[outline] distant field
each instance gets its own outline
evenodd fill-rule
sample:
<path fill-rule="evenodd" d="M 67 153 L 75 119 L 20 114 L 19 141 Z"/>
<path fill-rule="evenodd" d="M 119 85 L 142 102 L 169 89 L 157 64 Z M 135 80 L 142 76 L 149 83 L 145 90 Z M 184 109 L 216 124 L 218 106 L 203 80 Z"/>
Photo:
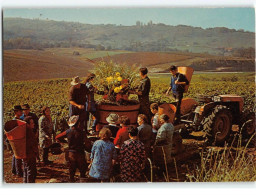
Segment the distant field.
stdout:
<path fill-rule="evenodd" d="M 152 66 L 158 66 L 158 65 L 171 63 L 180 62 L 190 59 L 193 59 L 194 57 L 187 54 L 182 54 L 166 52 L 138 52 L 136 53 L 131 53 L 119 54 L 112 56 L 111 55 L 111 60 L 112 60 L 117 63 L 121 64 L 126 63 L 124 64 L 130 65 L 135 64 L 148 67 L 150 70 Z M 168 67 L 171 65 L 166 65 L 168 66 L 165 66 L 164 70 Z M 104 59 L 107 60 L 106 56 Z"/>
<path fill-rule="evenodd" d="M 130 53 L 134 53 L 135 52 L 123 51 L 93 51 L 89 53 L 81 54 L 80 58 L 81 57 L 82 59 L 86 58 L 93 59 L 99 58 L 103 58 L 107 56 L 112 56 L 122 54 Z"/>
<path fill-rule="evenodd" d="M 50 48 L 52 49 L 40 50 L 5 50 L 3 54 L 3 62 L 4 82 L 27 80 L 34 80 L 58 78 L 70 78 L 77 75 L 83 77 L 87 75 L 88 71 L 93 70 L 94 65 L 86 60 L 88 58 L 97 61 L 104 60 L 106 61 L 111 60 L 119 64 L 124 64 L 131 65 L 136 64 L 139 66 L 143 66 L 148 68 L 150 72 L 166 72 L 170 65 L 184 66 L 188 66 L 193 63 L 197 64 L 201 61 L 206 61 L 210 59 L 214 61 L 219 61 L 221 62 L 231 57 L 219 60 L 219 57 L 213 56 L 206 54 L 185 53 L 169 52 L 138 52 L 116 51 L 96 51 L 92 49 L 74 48 Z M 74 51 L 78 51 L 80 55 L 73 55 Z M 243 64 L 244 61 L 235 64 L 238 65 Z"/>
<path fill-rule="evenodd" d="M 76 75 L 81 77 L 86 76 L 87 72 L 93 69 L 93 64 L 89 63 L 86 59 L 87 58 L 95 60 L 107 60 L 111 59 L 117 63 L 124 63 L 129 65 L 136 64 L 148 67 L 150 71 L 152 71 L 151 66 L 156 67 L 164 63 L 167 63 L 164 68 L 160 67 L 159 70 L 163 70 L 167 68 L 171 62 L 181 62 L 185 60 L 191 60 L 198 57 L 191 54 L 183 54 L 159 52 L 140 52 L 136 53 L 124 51 L 96 51 L 91 49 L 75 48 L 51 48 L 53 49 L 39 50 L 5 50 L 3 54 L 4 76 L 4 82 L 24 80 L 50 79 L 53 78 L 70 78 Z M 80 55 L 73 55 L 74 51 L 78 51 Z"/>
<path fill-rule="evenodd" d="M 76 56 L 78 58 L 83 59 L 87 58 L 91 59 L 100 58 L 108 56 L 111 56 L 124 53 L 132 53 L 134 52 L 126 51 L 97 51 L 93 49 L 77 48 L 50 48 L 52 49 L 47 49 L 45 50 L 54 53 L 55 55 L 72 56 L 73 56 L 73 52 L 75 51 L 79 52 L 80 55 Z"/>

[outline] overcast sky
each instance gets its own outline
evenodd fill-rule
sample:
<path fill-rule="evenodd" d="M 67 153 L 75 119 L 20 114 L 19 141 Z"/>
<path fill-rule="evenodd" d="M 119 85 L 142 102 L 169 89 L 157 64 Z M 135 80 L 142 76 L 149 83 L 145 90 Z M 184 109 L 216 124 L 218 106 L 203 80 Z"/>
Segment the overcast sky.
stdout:
<path fill-rule="evenodd" d="M 146 23 L 151 20 L 155 23 L 162 23 L 170 25 L 187 25 L 204 28 L 215 27 L 226 27 L 232 29 L 243 29 L 247 31 L 255 32 L 255 15 L 253 7 L 242 7 L 208 8 L 185 8 L 175 7 L 177 8 L 170 7 L 164 8 L 160 7 L 108 7 L 84 7 L 76 8 L 72 7 L 52 8 L 45 8 L 39 7 L 25 8 L 3 7 L 3 17 L 13 17 L 49 19 L 59 21 L 72 21 L 90 24 L 110 24 L 135 25 L 136 21 L 140 21 Z"/>

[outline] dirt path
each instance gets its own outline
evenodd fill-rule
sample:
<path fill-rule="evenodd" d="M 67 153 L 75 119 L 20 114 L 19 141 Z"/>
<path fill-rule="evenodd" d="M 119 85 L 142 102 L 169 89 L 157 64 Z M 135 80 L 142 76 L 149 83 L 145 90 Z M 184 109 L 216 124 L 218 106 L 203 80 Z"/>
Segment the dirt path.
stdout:
<path fill-rule="evenodd" d="M 54 161 L 54 163 L 50 165 L 45 166 L 42 162 L 38 162 L 37 165 L 37 172 L 38 174 L 36 179 L 36 183 L 47 183 L 51 182 L 56 183 L 67 183 L 68 181 L 68 169 L 66 164 L 65 163 L 65 156 L 63 152 L 60 156 L 49 155 L 49 160 Z M 23 183 L 23 179 L 19 177 L 15 176 L 11 173 L 11 168 L 12 154 L 10 151 L 4 150 L 4 179 L 6 183 Z"/>
<path fill-rule="evenodd" d="M 204 141 L 198 137 L 195 136 L 188 139 L 183 139 L 183 144 L 185 149 L 183 153 L 176 155 L 172 162 L 168 166 L 168 173 L 169 181 L 166 176 L 165 166 L 160 169 L 156 166 L 153 170 L 154 177 L 152 182 L 167 182 L 165 181 L 174 182 L 181 182 L 188 181 L 186 174 L 193 170 L 196 166 L 200 166 L 200 161 L 201 159 L 200 154 Z M 68 166 L 66 163 L 65 156 L 64 152 L 59 155 L 55 155 L 49 154 L 49 160 L 54 161 L 54 163 L 50 165 L 46 166 L 41 163 L 37 163 L 37 170 L 38 174 L 36 179 L 36 183 L 69 183 L 69 177 Z M 4 179 L 5 183 L 22 183 L 23 179 L 12 175 L 11 170 L 12 153 L 10 151 L 4 150 Z M 256 147 L 251 147 L 247 149 L 247 154 L 252 155 L 256 162 Z M 76 178 L 76 183 L 79 183 L 79 173 L 77 169 L 75 180 Z M 223 150 L 223 147 L 210 147 L 211 149 L 218 150 Z M 148 181 L 150 181 L 150 170 L 148 173 Z M 88 180 L 84 180 L 83 182 L 88 182 Z"/>

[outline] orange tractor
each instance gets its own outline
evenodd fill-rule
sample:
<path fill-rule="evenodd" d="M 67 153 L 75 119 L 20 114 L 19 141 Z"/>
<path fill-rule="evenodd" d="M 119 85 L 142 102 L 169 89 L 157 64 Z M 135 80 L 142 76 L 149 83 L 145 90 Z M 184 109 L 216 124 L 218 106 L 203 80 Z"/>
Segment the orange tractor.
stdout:
<path fill-rule="evenodd" d="M 244 100 L 241 96 L 235 95 L 216 95 L 212 96 L 202 96 L 198 97 L 198 101 L 191 98 L 183 98 L 181 105 L 181 122 L 175 128 L 180 130 L 181 134 L 188 134 L 194 131 L 204 131 L 209 142 L 217 145 L 222 144 L 228 139 L 232 131 L 232 125 L 238 125 L 239 129 L 243 136 L 243 138 L 249 138 L 256 132 L 255 127 L 255 112 L 243 112 Z M 173 122 L 176 110 L 175 104 L 166 104 L 166 103 L 159 106 L 159 114 L 166 114 L 170 117 L 170 121 Z M 193 69 L 189 67 L 179 67 L 178 71 L 186 75 L 189 81 L 190 81 L 193 73 Z"/>

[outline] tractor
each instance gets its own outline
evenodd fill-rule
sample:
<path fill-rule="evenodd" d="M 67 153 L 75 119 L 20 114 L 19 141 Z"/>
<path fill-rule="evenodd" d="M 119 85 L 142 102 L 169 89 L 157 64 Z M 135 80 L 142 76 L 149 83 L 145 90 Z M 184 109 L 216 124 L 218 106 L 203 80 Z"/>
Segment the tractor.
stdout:
<path fill-rule="evenodd" d="M 197 98 L 197 100 L 190 98 L 183 98 L 181 105 L 181 119 L 180 124 L 176 125 L 175 129 L 180 131 L 181 135 L 185 135 L 195 131 L 201 131 L 205 132 L 206 137 L 209 144 L 221 145 L 228 139 L 232 131 L 232 125 L 238 125 L 240 131 L 243 137 L 247 139 L 249 138 L 256 132 L 255 127 L 255 112 L 243 111 L 244 103 L 243 97 L 236 95 L 219 95 L 217 94 L 212 96 L 206 96 L 202 95 Z M 170 118 L 170 122 L 174 122 L 174 119 L 176 110 L 175 103 L 169 104 L 166 103 L 159 106 L 158 114 L 167 114 Z M 193 73 L 193 69 L 190 67 L 178 67 L 178 71 L 186 75 L 186 76 L 190 82 Z M 186 86 L 185 91 L 186 93 L 189 86 Z"/>
<path fill-rule="evenodd" d="M 183 98 L 181 105 L 181 120 L 179 124 L 175 126 L 175 129 L 179 131 L 183 138 L 189 134 L 189 133 L 197 131 L 201 131 L 205 132 L 206 137 L 209 144 L 213 144 L 220 145 L 224 143 L 229 137 L 232 130 L 232 125 L 237 125 L 244 139 L 248 139 L 256 132 L 255 127 L 255 112 L 243 111 L 244 101 L 242 97 L 237 95 L 215 95 L 213 96 L 202 96 L 198 97 L 198 102 L 194 99 L 190 98 Z M 170 104 L 164 103 L 159 106 L 159 115 L 163 114 L 167 114 L 170 118 L 170 122 L 173 122 L 174 120 L 176 110 L 175 103 Z"/>
<path fill-rule="evenodd" d="M 181 121 L 181 126 L 184 126 L 179 130 L 188 133 L 194 131 L 204 131 L 206 136 L 209 143 L 219 145 L 223 144 L 229 137 L 232 131 L 232 125 L 238 125 L 241 132 L 244 138 L 250 138 L 255 132 L 255 113 L 251 112 L 243 112 L 243 107 L 244 101 L 241 96 L 233 95 L 216 95 L 212 96 L 202 96 L 198 98 L 200 101 L 196 102 L 192 99 L 184 99 L 184 106 L 190 107 L 191 110 L 183 115 Z M 184 107 L 183 110 L 184 113 Z"/>

